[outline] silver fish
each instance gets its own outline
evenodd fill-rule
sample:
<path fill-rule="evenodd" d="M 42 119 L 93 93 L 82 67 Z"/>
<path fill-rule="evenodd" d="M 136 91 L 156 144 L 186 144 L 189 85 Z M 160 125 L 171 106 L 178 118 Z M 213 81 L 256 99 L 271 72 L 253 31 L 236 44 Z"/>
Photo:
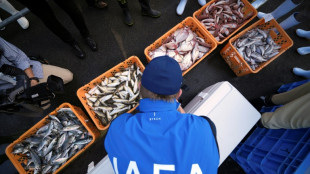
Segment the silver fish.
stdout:
<path fill-rule="evenodd" d="M 69 158 L 59 158 L 55 160 L 51 163 L 54 165 L 58 165 L 63 163 Z"/>
<path fill-rule="evenodd" d="M 67 126 L 62 129 L 62 131 L 70 131 L 75 130 L 81 127 L 79 126 L 81 125 L 69 125 L 71 126 Z"/>
<path fill-rule="evenodd" d="M 60 121 L 57 117 L 53 115 L 49 115 L 50 118 L 58 122 L 59 124 L 60 122 Z"/>
<path fill-rule="evenodd" d="M 27 170 L 34 173 L 49 173 L 55 171 L 71 157 L 81 149 L 86 146 L 89 142 L 85 141 L 83 144 L 79 144 L 73 151 L 74 144 L 80 137 L 84 137 L 84 139 L 92 139 L 92 137 L 84 127 L 72 111 L 68 108 L 64 109 L 58 110 L 57 115 L 51 116 L 45 121 L 49 122 L 44 126 L 37 130 L 37 132 L 33 135 L 23 140 L 19 143 L 14 146 L 12 153 L 20 154 L 19 153 L 25 154 L 23 158 L 27 157 L 27 164 L 23 167 Z M 68 152 L 71 152 L 69 157 Z"/>
<path fill-rule="evenodd" d="M 130 104 L 137 104 L 139 93 L 138 85 L 141 78 L 142 73 L 140 69 L 137 65 L 134 64 L 129 67 L 121 70 L 121 71 L 114 74 L 114 76 L 104 78 L 98 85 L 88 91 L 85 95 L 88 105 L 92 107 L 92 109 L 104 125 L 107 125 L 112 119 L 112 114 L 109 113 L 115 110 L 126 108 L 125 107 Z M 102 93 L 99 95 L 95 92 L 98 90 Z M 113 103 L 122 103 L 122 105 L 118 104 Z"/>
<path fill-rule="evenodd" d="M 88 138 L 88 139 L 79 140 L 73 143 L 74 144 L 87 144 L 92 141 L 92 138 Z"/>
<path fill-rule="evenodd" d="M 245 60 L 250 66 L 253 70 L 254 70 L 259 67 L 260 64 L 267 61 L 278 54 L 281 47 L 274 42 L 271 37 L 268 30 L 262 30 L 258 28 L 255 28 L 251 30 L 246 32 L 243 36 L 239 37 L 236 41 L 233 42 L 234 48 L 235 46 L 239 53 Z"/>

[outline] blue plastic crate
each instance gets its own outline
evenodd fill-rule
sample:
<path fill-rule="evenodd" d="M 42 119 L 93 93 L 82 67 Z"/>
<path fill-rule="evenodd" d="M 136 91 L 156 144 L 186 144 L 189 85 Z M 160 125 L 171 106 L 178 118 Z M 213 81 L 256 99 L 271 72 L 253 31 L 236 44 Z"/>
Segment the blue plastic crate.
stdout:
<path fill-rule="evenodd" d="M 308 141 L 310 134 L 310 130 L 308 129 L 296 129 L 294 130 L 290 129 L 280 129 L 284 131 L 281 137 L 280 136 L 274 145 L 269 151 L 267 155 L 265 156 L 260 165 L 261 168 L 264 173 L 283 173 L 287 166 L 288 166 L 293 162 L 298 162 L 298 160 L 296 160 L 292 161 L 302 148 L 306 142 L 304 141 Z M 272 129 L 267 133 L 276 131 L 278 132 L 279 130 L 272 130 Z M 285 165 L 285 161 L 286 163 L 288 165 Z M 260 148 L 262 147 L 257 147 Z"/>
<path fill-rule="evenodd" d="M 243 143 L 239 143 L 235 149 L 234 149 L 230 155 L 231 158 L 237 162 L 238 162 L 236 156 L 237 151 L 238 151 Z"/>
<path fill-rule="evenodd" d="M 252 170 L 257 174 L 263 174 L 263 171 L 261 169 L 260 164 L 262 160 L 263 160 L 265 155 L 267 155 L 268 151 L 266 151 L 258 149 L 253 149 L 253 150 L 248 156 L 247 161 Z"/>
<path fill-rule="evenodd" d="M 266 133 L 262 139 L 260 141 L 254 148 L 250 153 L 247 159 L 247 161 L 250 167 L 257 173 L 263 173 L 263 172 L 260 165 L 262 160 L 263 160 L 268 153 L 274 146 L 283 135 L 283 134 L 285 131 L 284 129 L 274 130 L 275 131 L 270 131 L 266 129 Z"/>
<path fill-rule="evenodd" d="M 295 172 L 295 174 L 309 174 L 310 172 L 310 152 L 309 154 L 310 149 L 309 149 L 305 151 L 309 153 L 308 154 L 304 159 L 301 164 L 300 164 Z M 294 170 L 295 168 L 295 166 L 291 166 L 287 167 L 287 168 L 285 172 L 288 173 L 290 171 Z"/>
<path fill-rule="evenodd" d="M 277 105 L 275 106 L 271 106 L 269 107 L 263 106 L 260 111 L 261 113 L 268 112 L 273 112 L 278 108 L 282 106 L 283 105 Z"/>
<path fill-rule="evenodd" d="M 310 130 L 309 128 L 307 129 L 301 129 L 305 131 L 304 136 L 299 140 L 297 144 L 291 152 L 286 159 L 281 165 L 278 170 L 278 173 L 287 173 L 289 174 L 294 172 L 301 164 L 305 159 L 305 164 L 307 163 L 309 168 L 310 164 L 310 161 L 307 162 L 307 156 L 309 156 L 310 154 Z M 302 171 L 302 169 L 298 169 L 301 171 Z M 309 171 L 310 173 L 310 168 Z"/>
<path fill-rule="evenodd" d="M 248 146 L 243 144 L 241 148 L 237 151 L 236 155 L 238 164 L 243 168 L 244 172 L 248 174 L 253 174 L 251 173 L 255 174 L 255 173 L 252 169 L 247 162 L 247 158 L 249 154 L 253 149 L 251 146 Z"/>
<path fill-rule="evenodd" d="M 236 152 L 236 159 L 235 161 L 243 168 L 246 173 L 255 173 L 249 165 L 247 161 L 248 156 L 253 150 L 265 135 L 267 131 L 267 129 L 261 128 L 256 128 L 251 135 L 240 147 Z"/>
<path fill-rule="evenodd" d="M 298 129 L 292 130 L 280 129 L 276 130 L 261 128 L 256 128 L 254 131 L 243 144 L 239 144 L 236 148 L 231 155 L 234 160 L 243 168 L 246 173 L 270 173 L 289 174 L 296 173 L 294 174 L 304 173 L 308 172 L 310 174 L 310 129 Z M 278 89 L 279 93 L 285 92 L 310 81 L 310 79 L 302 81 L 283 85 Z M 271 107 L 262 107 L 261 112 L 273 112 L 281 106 L 273 106 Z"/>
<path fill-rule="evenodd" d="M 300 81 L 287 84 L 282 85 L 277 91 L 279 93 L 285 92 L 290 90 L 301 85 L 305 83 L 310 82 L 310 79 L 305 80 L 301 81 Z"/>

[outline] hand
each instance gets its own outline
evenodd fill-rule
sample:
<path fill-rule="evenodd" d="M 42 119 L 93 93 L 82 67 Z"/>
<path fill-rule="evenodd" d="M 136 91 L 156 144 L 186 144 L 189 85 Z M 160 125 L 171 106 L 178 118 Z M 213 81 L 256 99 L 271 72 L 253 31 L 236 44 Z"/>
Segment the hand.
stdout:
<path fill-rule="evenodd" d="M 38 84 L 39 83 L 35 80 L 31 80 L 30 83 L 31 87 L 32 87 Z"/>

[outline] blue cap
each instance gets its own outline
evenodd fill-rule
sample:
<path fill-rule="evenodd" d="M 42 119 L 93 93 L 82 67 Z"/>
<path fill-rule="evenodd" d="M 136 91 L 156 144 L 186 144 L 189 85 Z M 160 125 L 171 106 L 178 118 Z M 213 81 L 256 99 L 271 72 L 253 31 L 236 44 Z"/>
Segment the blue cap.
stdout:
<path fill-rule="evenodd" d="M 146 67 L 143 73 L 141 82 L 143 87 L 144 87 L 152 92 L 156 94 L 165 95 L 170 95 L 175 94 L 180 90 L 182 82 L 182 72 L 179 65 L 177 61 L 172 58 L 168 56 L 161 56 L 153 59 L 151 61 Z"/>

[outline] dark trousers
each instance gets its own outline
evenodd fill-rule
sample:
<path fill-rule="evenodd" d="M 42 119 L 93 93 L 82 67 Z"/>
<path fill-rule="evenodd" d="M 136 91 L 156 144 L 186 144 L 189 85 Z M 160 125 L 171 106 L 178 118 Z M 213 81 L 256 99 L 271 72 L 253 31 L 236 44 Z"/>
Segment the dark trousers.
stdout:
<path fill-rule="evenodd" d="M 65 42 L 70 44 L 74 42 L 74 39 L 68 30 L 59 22 L 54 13 L 52 9 L 46 0 L 17 0 L 21 3 L 28 8 L 33 13 L 42 20 L 43 23 L 55 34 L 61 39 Z M 75 0 L 54 0 L 56 4 L 68 14 L 80 32 L 83 37 L 85 37 L 89 36 L 89 31 L 87 27 L 80 8 L 76 3 Z"/>
<path fill-rule="evenodd" d="M 150 0 L 139 0 L 140 5 L 142 10 L 145 11 L 149 10 L 150 8 Z M 119 4 L 122 8 L 127 8 L 128 1 L 126 0 L 118 0 Z"/>

